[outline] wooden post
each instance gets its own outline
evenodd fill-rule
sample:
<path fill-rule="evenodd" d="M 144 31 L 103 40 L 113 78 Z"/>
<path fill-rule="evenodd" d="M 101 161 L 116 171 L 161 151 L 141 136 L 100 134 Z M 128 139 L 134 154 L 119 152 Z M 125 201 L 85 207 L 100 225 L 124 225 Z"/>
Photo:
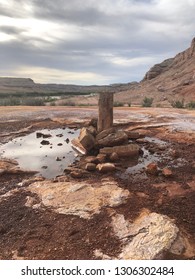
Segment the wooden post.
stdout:
<path fill-rule="evenodd" d="M 112 127 L 113 125 L 113 93 L 105 92 L 99 94 L 99 102 L 98 104 L 99 108 L 98 125 L 98 132 L 102 132 L 101 131 Z"/>

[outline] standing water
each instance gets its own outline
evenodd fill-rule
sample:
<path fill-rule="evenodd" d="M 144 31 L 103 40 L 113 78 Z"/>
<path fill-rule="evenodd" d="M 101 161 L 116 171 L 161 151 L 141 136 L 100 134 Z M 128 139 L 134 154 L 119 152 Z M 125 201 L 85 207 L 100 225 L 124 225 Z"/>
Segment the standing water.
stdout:
<path fill-rule="evenodd" d="M 0 147 L 0 156 L 5 158 L 14 159 L 18 162 L 20 168 L 27 170 L 34 171 L 38 171 L 38 173 L 44 177 L 49 179 L 62 174 L 64 170 L 67 166 L 75 161 L 76 157 L 75 153 L 71 146 L 71 140 L 77 136 L 78 138 L 79 130 L 70 129 L 68 128 L 64 129 L 58 128 L 59 129 L 50 130 L 46 129 L 35 132 L 23 137 L 16 138 Z"/>

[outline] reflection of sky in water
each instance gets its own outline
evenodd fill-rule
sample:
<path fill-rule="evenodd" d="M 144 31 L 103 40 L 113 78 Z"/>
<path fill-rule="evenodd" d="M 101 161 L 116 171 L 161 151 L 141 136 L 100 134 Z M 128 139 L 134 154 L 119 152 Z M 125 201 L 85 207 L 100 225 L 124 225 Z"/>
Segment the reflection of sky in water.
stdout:
<path fill-rule="evenodd" d="M 11 158 L 17 160 L 21 168 L 31 170 L 36 170 L 42 175 L 47 178 L 52 178 L 63 173 L 63 170 L 71 163 L 75 160 L 75 153 L 71 146 L 71 140 L 77 136 L 78 138 L 79 130 L 68 129 L 62 129 L 58 128 L 60 129 L 48 130 L 46 129 L 38 131 L 44 134 L 49 134 L 52 136 L 49 138 L 37 138 L 35 132 L 23 137 L 19 137 L 15 139 L 0 147 L 0 155 L 7 158 Z M 50 141 L 50 145 L 41 145 L 42 140 Z M 58 156 L 61 161 L 55 161 Z M 67 137 L 69 139 L 69 143 L 66 142 Z M 62 134 L 62 137 L 56 136 Z M 57 146 L 60 142 L 61 146 Z"/>

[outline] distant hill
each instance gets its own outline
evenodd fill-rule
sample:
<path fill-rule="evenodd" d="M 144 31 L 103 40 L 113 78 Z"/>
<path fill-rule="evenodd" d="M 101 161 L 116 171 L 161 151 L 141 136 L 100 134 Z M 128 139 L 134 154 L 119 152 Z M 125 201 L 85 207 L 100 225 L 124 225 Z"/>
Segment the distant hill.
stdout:
<path fill-rule="evenodd" d="M 119 93 L 115 95 L 116 100 L 119 100 L 125 102 L 130 100 L 134 103 L 140 104 L 144 97 L 150 97 L 154 98 L 154 104 L 159 105 L 169 106 L 173 100 L 180 100 L 184 99 L 184 102 L 195 101 L 195 37 L 191 43 L 190 47 L 184 51 L 178 54 L 173 58 L 169 58 L 162 62 L 153 66 L 145 75 L 142 81 L 133 88 L 125 92 Z"/>
<path fill-rule="evenodd" d="M 99 86 L 95 85 L 87 86 L 74 85 L 64 84 L 45 84 L 35 83 L 32 79 L 28 78 L 20 78 L 4 77 L 0 77 L 0 95 L 3 94 L 32 93 L 41 93 L 45 94 L 60 93 L 98 93 L 104 91 L 116 92 L 130 89 L 136 85 L 137 84 L 136 82 L 124 84 L 119 84 L 107 85 Z"/>

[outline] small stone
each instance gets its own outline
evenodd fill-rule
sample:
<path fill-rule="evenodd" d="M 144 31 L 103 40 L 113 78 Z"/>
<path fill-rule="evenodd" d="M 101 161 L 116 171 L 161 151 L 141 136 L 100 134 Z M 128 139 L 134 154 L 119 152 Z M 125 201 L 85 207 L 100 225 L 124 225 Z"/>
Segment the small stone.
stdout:
<path fill-rule="evenodd" d="M 47 167 L 49 166 L 43 166 L 40 168 L 45 169 L 49 168 Z"/>
<path fill-rule="evenodd" d="M 65 142 L 68 144 L 70 142 L 69 138 L 66 138 Z"/>
<path fill-rule="evenodd" d="M 57 146 L 62 146 L 63 144 L 62 143 L 58 143 Z"/>
<path fill-rule="evenodd" d="M 58 157 L 56 157 L 56 161 L 60 161 L 62 160 Z"/>
<path fill-rule="evenodd" d="M 113 152 L 110 156 L 110 160 L 113 162 L 115 162 L 119 160 L 119 157 L 117 153 L 115 152 Z"/>
<path fill-rule="evenodd" d="M 116 168 L 114 164 L 112 163 L 101 163 L 103 164 L 98 164 L 96 168 L 97 168 L 98 171 L 104 173 L 111 172 L 115 171 Z"/>
<path fill-rule="evenodd" d="M 157 175 L 158 173 L 158 167 L 156 163 L 151 163 L 147 165 L 146 168 L 146 172 L 149 174 L 153 175 Z"/>
<path fill-rule="evenodd" d="M 63 137 L 63 134 L 57 134 L 56 137 Z"/>
<path fill-rule="evenodd" d="M 43 145 L 49 145 L 50 143 L 50 142 L 46 140 L 42 140 L 40 144 Z"/>
<path fill-rule="evenodd" d="M 53 136 L 50 134 L 42 134 L 43 139 L 44 138 L 49 138 Z"/>
<path fill-rule="evenodd" d="M 92 163 L 87 163 L 85 167 L 86 170 L 89 171 L 95 171 L 96 169 L 96 164 Z"/>
<path fill-rule="evenodd" d="M 164 168 L 162 171 L 162 173 L 165 177 L 169 178 L 167 177 L 172 177 L 173 175 L 172 171 L 168 168 Z"/>
<path fill-rule="evenodd" d="M 41 132 L 37 132 L 36 134 L 36 138 L 41 138 L 42 137 L 42 133 Z"/>

